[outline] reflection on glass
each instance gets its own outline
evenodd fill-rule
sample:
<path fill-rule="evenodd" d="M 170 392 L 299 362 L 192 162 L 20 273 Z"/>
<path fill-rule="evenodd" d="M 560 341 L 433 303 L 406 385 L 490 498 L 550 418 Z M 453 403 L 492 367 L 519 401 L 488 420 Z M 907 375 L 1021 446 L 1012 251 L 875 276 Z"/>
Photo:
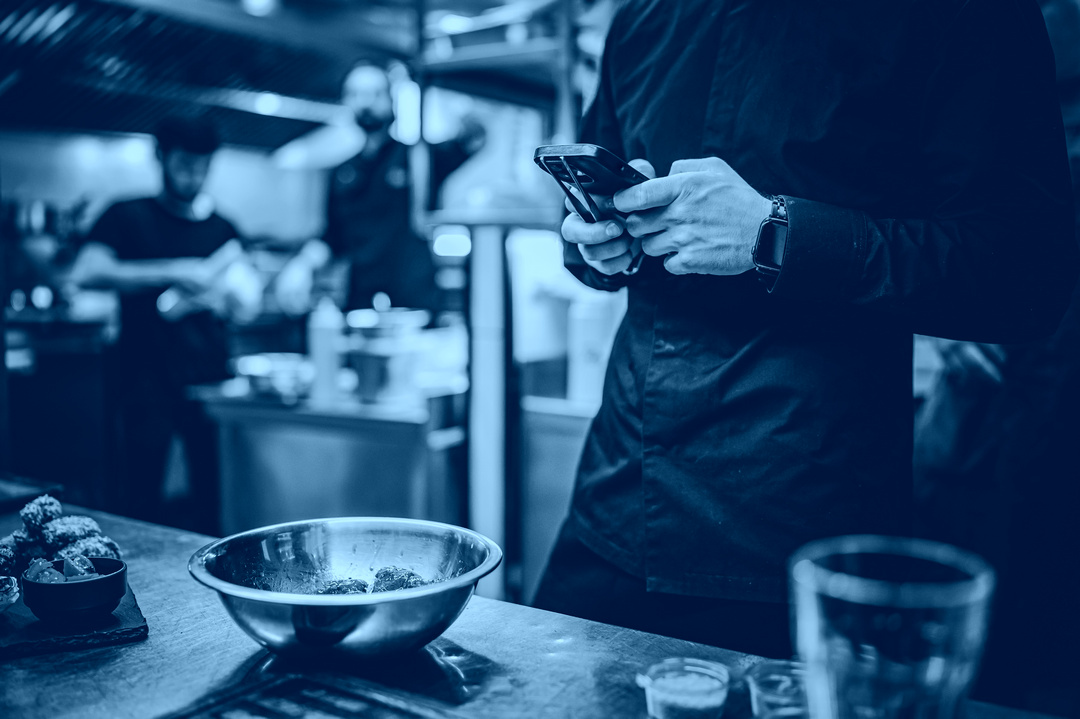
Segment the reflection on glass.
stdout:
<path fill-rule="evenodd" d="M 980 557 L 944 544 L 920 540 L 870 536 L 851 536 L 815 541 L 796 552 L 791 561 L 798 652 L 807 665 L 807 694 L 812 719 L 953 718 L 976 672 L 985 637 L 988 607 L 994 584 L 994 572 Z"/>

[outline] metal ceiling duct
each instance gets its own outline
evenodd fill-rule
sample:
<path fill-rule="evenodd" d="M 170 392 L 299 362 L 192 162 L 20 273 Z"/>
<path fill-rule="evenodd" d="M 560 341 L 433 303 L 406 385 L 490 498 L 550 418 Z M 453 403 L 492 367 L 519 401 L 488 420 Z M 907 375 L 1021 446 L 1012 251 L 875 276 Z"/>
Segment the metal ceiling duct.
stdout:
<path fill-rule="evenodd" d="M 417 6 L 426 8 L 426 34 L 437 33 L 439 17 L 473 18 L 463 37 L 502 33 L 503 24 L 521 22 L 552 7 L 554 0 L 364 0 L 274 0 L 264 18 L 245 12 L 241 0 L 0 0 L 0 129 L 126 132 L 149 132 L 166 113 L 202 111 L 218 121 L 226 143 L 274 149 L 334 119 L 341 81 L 351 64 L 360 57 L 387 59 L 417 57 Z M 472 63 L 452 64 L 430 74 L 430 80 L 469 92 L 473 84 L 484 90 L 550 99 L 551 73 L 528 52 L 546 58 L 556 46 L 539 42 L 522 48 L 521 56 L 490 63 L 482 53 Z"/>
<path fill-rule="evenodd" d="M 204 111 L 218 120 L 227 143 L 270 148 L 277 147 L 334 117 L 340 80 L 353 57 L 332 44 L 329 50 L 270 41 L 265 38 L 196 24 L 142 8 L 98 0 L 0 0 L 0 128 L 129 132 L 148 132 L 166 113 Z M 181 6 L 217 0 L 176 0 Z"/>

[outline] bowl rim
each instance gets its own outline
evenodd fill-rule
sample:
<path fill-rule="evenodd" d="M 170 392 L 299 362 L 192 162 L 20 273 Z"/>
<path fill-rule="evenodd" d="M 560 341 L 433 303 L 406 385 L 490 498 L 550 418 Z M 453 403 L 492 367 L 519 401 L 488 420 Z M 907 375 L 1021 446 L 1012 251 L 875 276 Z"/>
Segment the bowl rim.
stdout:
<path fill-rule="evenodd" d="M 22 581 L 41 586 L 57 586 L 63 584 L 78 584 L 83 585 L 92 583 L 112 577 L 128 569 L 125 561 L 111 557 L 86 557 L 92 561 L 96 559 L 104 559 L 119 562 L 120 566 L 115 570 L 106 574 L 101 574 L 97 577 L 76 582 L 64 582 L 50 583 L 29 579 L 26 575 L 29 569 L 23 571 L 19 577 Z M 58 559 L 50 560 L 50 564 L 54 565 L 54 570 L 56 562 L 63 562 L 64 558 Z M 62 571 L 62 568 L 57 571 Z"/>
<path fill-rule="evenodd" d="M 473 530 L 449 524 L 427 520 L 386 517 L 337 517 L 292 521 L 255 528 L 212 541 L 195 552 L 188 561 L 188 571 L 196 581 L 225 595 L 273 604 L 313 606 L 351 606 L 383 603 L 434 595 L 475 584 L 496 569 L 503 559 L 503 551 L 493 540 Z M 478 567 L 454 578 L 421 587 L 369 594 L 329 595 L 285 593 L 248 587 L 223 580 L 211 574 L 205 566 L 220 547 L 231 541 L 244 537 L 270 533 L 304 525 L 347 524 L 354 523 L 378 525 L 427 527 L 433 529 L 447 529 L 469 536 L 483 545 L 488 551 L 488 555 Z"/>

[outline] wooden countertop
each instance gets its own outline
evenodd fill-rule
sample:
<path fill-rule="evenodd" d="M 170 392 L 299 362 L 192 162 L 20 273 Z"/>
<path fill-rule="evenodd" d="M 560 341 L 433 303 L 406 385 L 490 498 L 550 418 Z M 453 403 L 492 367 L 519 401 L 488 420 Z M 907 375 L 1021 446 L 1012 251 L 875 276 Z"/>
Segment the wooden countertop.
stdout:
<path fill-rule="evenodd" d="M 260 680 L 286 668 L 236 627 L 213 592 L 197 584 L 186 571 L 188 557 L 211 538 L 101 513 L 87 511 L 124 550 L 129 567 L 129 581 L 149 624 L 149 639 L 137 644 L 20 659 L 0 664 L 0 716 L 13 719 L 147 719 L 179 710 L 212 692 Z M 455 624 L 420 654 L 361 670 L 337 669 L 385 688 L 387 693 L 448 711 L 456 716 L 501 719 L 512 717 L 544 718 L 645 717 L 643 693 L 634 683 L 636 673 L 669 656 L 686 656 L 717 660 L 740 669 L 753 664 L 757 658 L 720 649 L 591 622 L 511 604 L 475 597 Z M 967 719 L 1018 719 L 1023 713 L 970 702 Z M 749 715 L 745 700 L 735 692 L 730 699 L 726 719 L 743 719 Z M 20 526 L 16 514 L 0 515 L 0 535 Z"/>

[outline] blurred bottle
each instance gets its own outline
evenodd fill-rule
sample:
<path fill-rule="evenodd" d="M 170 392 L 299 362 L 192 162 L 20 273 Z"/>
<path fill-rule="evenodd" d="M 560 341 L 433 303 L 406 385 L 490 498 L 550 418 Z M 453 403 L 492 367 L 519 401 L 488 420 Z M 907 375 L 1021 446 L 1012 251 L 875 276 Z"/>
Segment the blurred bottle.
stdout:
<path fill-rule="evenodd" d="M 330 297 L 323 296 L 319 301 L 316 308 L 309 314 L 307 332 L 308 355 L 315 370 L 315 376 L 310 395 L 310 402 L 314 405 L 326 405 L 334 403 L 338 395 L 338 376 L 341 364 L 345 323 L 343 314 Z"/>

